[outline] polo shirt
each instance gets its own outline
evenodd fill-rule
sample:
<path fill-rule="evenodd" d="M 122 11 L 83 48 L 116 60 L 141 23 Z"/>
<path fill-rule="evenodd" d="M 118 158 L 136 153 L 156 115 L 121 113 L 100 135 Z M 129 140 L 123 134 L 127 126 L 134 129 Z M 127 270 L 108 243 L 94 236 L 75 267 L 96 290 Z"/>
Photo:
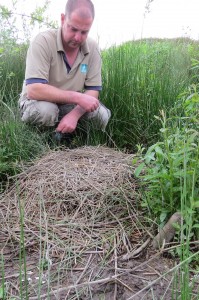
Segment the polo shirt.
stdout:
<path fill-rule="evenodd" d="M 25 81 L 21 95 L 23 99 L 26 94 L 26 85 L 37 82 L 46 83 L 61 89 L 66 90 L 81 92 L 84 90 L 96 90 L 100 91 L 102 83 L 101 78 L 101 57 L 98 45 L 94 40 L 88 37 L 84 44 L 81 46 L 76 59 L 72 67 L 70 67 L 67 61 L 64 50 L 61 37 L 61 28 L 57 29 L 51 29 L 47 31 L 39 33 L 34 39 L 30 45 L 27 54 L 26 62 Z"/>

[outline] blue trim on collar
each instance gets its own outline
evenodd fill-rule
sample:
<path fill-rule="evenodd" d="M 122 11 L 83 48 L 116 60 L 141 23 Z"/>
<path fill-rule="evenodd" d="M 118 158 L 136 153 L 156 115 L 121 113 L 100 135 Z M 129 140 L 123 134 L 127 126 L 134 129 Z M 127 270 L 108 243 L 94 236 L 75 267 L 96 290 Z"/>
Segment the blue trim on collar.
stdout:
<path fill-rule="evenodd" d="M 66 65 L 67 71 L 69 73 L 71 69 L 71 67 L 68 62 L 67 59 L 67 58 L 64 52 L 62 52 L 63 57 L 65 65 Z"/>

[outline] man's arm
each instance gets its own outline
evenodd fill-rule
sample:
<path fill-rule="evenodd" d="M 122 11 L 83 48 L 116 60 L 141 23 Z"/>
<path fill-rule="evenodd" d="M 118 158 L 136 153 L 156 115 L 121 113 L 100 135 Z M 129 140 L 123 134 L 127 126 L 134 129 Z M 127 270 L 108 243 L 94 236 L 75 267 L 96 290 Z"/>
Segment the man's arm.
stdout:
<path fill-rule="evenodd" d="M 61 104 L 74 104 L 78 105 L 82 108 L 81 113 L 86 112 L 92 112 L 98 108 L 99 104 L 98 95 L 98 91 L 89 90 L 84 93 L 63 90 L 52 86 L 47 84 L 38 83 L 35 83 L 27 85 L 27 98 L 31 100 L 35 100 L 34 99 L 38 100 L 51 102 Z"/>
<path fill-rule="evenodd" d="M 87 111 L 80 106 L 81 105 L 76 105 L 74 109 L 66 115 L 63 117 L 58 126 L 56 129 L 58 131 L 64 133 L 69 133 L 73 132 L 76 128 L 78 121 L 86 112 Z M 94 90 L 87 90 L 89 91 L 85 91 L 84 95 L 98 99 L 99 92 Z"/>
<path fill-rule="evenodd" d="M 99 91 L 95 90 L 86 90 L 84 94 L 89 95 L 96 98 L 97 100 L 99 96 Z"/>
<path fill-rule="evenodd" d="M 62 118 L 56 130 L 63 133 L 70 133 L 74 131 L 80 118 L 87 112 L 91 112 L 97 109 L 99 105 L 98 96 L 99 92 L 94 90 L 87 90 L 83 94 L 78 92 L 62 90 L 47 84 L 37 83 L 27 85 L 27 97 L 30 99 L 36 99 L 39 101 L 46 101 L 61 104 L 76 104 L 75 108 L 70 112 Z"/>

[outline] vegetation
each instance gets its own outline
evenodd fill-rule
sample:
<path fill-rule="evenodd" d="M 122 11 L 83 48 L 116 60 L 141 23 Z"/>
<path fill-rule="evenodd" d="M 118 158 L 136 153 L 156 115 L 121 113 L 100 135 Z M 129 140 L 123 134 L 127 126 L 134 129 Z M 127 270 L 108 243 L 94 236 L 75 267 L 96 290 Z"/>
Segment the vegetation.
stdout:
<path fill-rule="evenodd" d="M 182 195 L 184 199 L 189 199 L 189 206 L 193 208 L 197 207 L 196 203 L 191 203 L 198 198 L 196 197 L 198 192 L 197 188 L 199 181 L 199 151 L 199 128 L 198 124 L 199 100 L 199 96 L 195 85 L 185 93 L 181 97 L 172 110 L 170 110 L 170 117 L 167 119 L 165 112 L 161 111 L 159 116 L 154 117 L 159 120 L 162 126 L 160 130 L 161 134 L 161 140 L 149 147 L 146 153 L 142 159 L 143 163 L 139 167 L 136 174 L 139 175 L 142 170 L 142 167 L 146 167 L 144 173 L 140 178 L 143 178 L 147 188 L 147 195 L 151 195 L 152 200 L 149 206 L 149 212 L 152 211 L 159 214 L 164 214 L 172 212 L 180 208 L 182 203 L 180 201 Z M 199 221 L 197 214 L 196 216 L 197 223 Z M 189 95 L 187 98 L 187 92 Z"/>
<path fill-rule="evenodd" d="M 148 221 L 155 219 L 158 225 L 162 227 L 172 213 L 178 211 L 182 213 L 184 221 L 181 227 L 177 228 L 181 247 L 176 248 L 176 252 L 184 263 L 180 266 L 184 276 L 176 276 L 176 282 L 180 281 L 184 294 L 183 299 L 190 299 L 191 289 L 188 283 L 190 268 L 190 262 L 194 263 L 195 271 L 198 267 L 198 253 L 193 254 L 190 249 L 190 242 L 199 239 L 199 200 L 198 196 L 199 184 L 199 75 L 199 43 L 188 39 L 181 38 L 173 40 L 150 39 L 128 42 L 120 46 L 114 46 L 102 52 L 103 64 L 103 90 L 101 94 L 101 100 L 112 110 L 112 118 L 105 133 L 98 132 L 91 127 L 86 133 L 80 126 L 78 130 L 80 136 L 77 145 L 90 144 L 88 145 L 106 144 L 111 147 L 116 147 L 129 152 L 138 152 L 138 157 L 141 163 L 134 174 L 139 177 L 143 187 L 143 197 L 142 206 L 149 216 Z M 50 149 L 57 146 L 53 142 L 49 143 L 51 132 L 42 133 L 39 129 L 31 127 L 22 123 L 18 112 L 18 99 L 24 78 L 25 58 L 28 43 L 25 39 L 22 43 L 8 29 L 5 25 L 6 20 L 10 19 L 12 14 L 1 6 L 1 12 L 0 19 L 5 26 L 0 41 L 0 177 L 1 184 L 0 192 L 4 190 L 9 177 L 18 173 L 29 163 Z M 0 300 L 5 292 L 0 288 Z M 37 20 L 39 12 L 43 14 L 42 9 L 34 15 Z"/>
<path fill-rule="evenodd" d="M 102 94 L 102 99 L 106 99 L 107 104 L 113 112 L 112 122 L 110 128 L 113 139 L 119 147 L 127 147 L 135 150 L 135 145 L 139 143 L 149 145 L 159 138 L 158 132 L 159 124 L 154 118 L 160 109 L 168 111 L 173 105 L 177 97 L 191 82 L 190 70 L 191 58 L 190 50 L 196 53 L 199 46 L 188 40 L 178 39 L 180 40 L 151 40 L 145 40 L 129 42 L 118 47 L 114 47 L 103 53 L 103 62 L 104 66 L 103 73 L 104 92 Z"/>
<path fill-rule="evenodd" d="M 168 119 L 163 109 L 160 113 L 160 116 L 155 116 L 160 122 L 162 126 L 160 140 L 149 147 L 145 153 L 143 148 L 139 145 L 140 158 L 142 162 L 135 172 L 136 176 L 140 178 L 143 186 L 143 200 L 142 205 L 147 208 L 148 213 L 151 219 L 157 218 L 159 226 L 163 227 L 166 221 L 171 214 L 177 211 L 181 213 L 183 220 L 181 226 L 174 224 L 179 234 L 179 240 L 182 246 L 181 248 L 177 249 L 177 253 L 181 257 L 181 261 L 188 259 L 191 255 L 190 246 L 191 241 L 197 241 L 199 238 L 199 216 L 198 218 L 199 206 L 198 190 L 199 184 L 199 112 L 199 101 L 198 84 L 193 84 L 189 89 L 179 96 L 179 100 L 175 104 L 174 108 L 170 110 L 170 116 Z M 185 298 L 180 299 L 187 299 L 191 297 L 191 288 L 189 284 L 189 262 L 182 266 L 181 272 L 187 275 L 181 277 L 182 291 Z M 199 252 L 196 252 L 196 256 L 192 261 L 198 270 Z"/>

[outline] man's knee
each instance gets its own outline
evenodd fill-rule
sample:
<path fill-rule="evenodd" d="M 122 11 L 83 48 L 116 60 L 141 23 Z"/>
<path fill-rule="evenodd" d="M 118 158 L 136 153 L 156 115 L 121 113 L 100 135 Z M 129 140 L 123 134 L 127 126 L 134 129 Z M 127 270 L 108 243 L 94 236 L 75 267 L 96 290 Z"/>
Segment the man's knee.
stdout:
<path fill-rule="evenodd" d="M 22 105 L 21 110 L 21 117 L 22 121 L 40 126 L 53 126 L 57 123 L 58 119 L 59 110 L 56 104 L 50 102 L 33 100 L 28 100 Z"/>
<path fill-rule="evenodd" d="M 92 121 L 96 123 L 97 127 L 103 131 L 105 131 L 105 129 L 108 123 L 111 116 L 111 112 L 107 107 L 100 103 L 100 104 L 99 108 L 95 111 L 87 114 L 87 118 L 92 120 Z"/>

